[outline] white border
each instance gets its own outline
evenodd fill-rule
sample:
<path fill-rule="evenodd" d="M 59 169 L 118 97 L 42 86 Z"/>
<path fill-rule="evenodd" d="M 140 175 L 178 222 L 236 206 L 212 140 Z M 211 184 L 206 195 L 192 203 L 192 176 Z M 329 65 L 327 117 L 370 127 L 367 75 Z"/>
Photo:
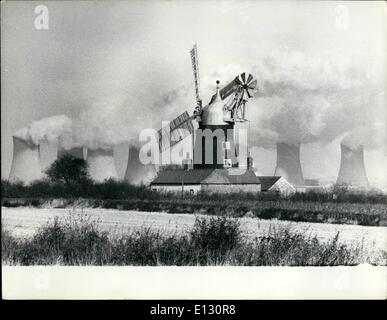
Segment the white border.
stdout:
<path fill-rule="evenodd" d="M 2 266 L 2 285 L 3 299 L 387 299 L 387 267 L 374 267 L 367 264 L 354 267 L 68 267 L 56 266 L 52 267 L 42 266 L 25 267 L 21 266 Z"/>

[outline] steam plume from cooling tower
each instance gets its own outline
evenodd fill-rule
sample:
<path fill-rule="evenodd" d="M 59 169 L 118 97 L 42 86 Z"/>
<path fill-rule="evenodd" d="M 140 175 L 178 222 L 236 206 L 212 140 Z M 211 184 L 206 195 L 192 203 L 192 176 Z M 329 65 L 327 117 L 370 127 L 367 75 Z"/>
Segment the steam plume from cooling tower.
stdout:
<path fill-rule="evenodd" d="M 349 147 L 342 143 L 341 144 L 341 161 L 340 168 L 337 180 L 337 184 L 347 184 L 352 186 L 363 187 L 368 187 L 369 183 L 367 177 L 364 162 L 364 151 L 362 146 L 357 146 L 354 148 Z"/>
<path fill-rule="evenodd" d="M 149 184 L 154 177 L 156 176 L 157 172 L 156 167 L 152 164 L 145 165 L 140 162 L 139 155 L 139 151 L 135 146 L 130 146 L 129 151 L 128 162 L 126 171 L 124 179 L 131 184 L 137 185 L 142 184 Z"/>
<path fill-rule="evenodd" d="M 382 120 L 387 118 L 385 118 L 381 118 L 374 122 L 374 125 L 369 127 L 364 125 L 356 127 L 353 127 L 350 131 L 345 134 L 341 142 L 352 149 L 362 148 L 367 149 L 372 149 L 383 148 L 386 153 L 387 151 L 387 130 L 386 123 Z"/>
<path fill-rule="evenodd" d="M 301 52 L 284 50 L 258 59 L 252 73 L 258 78 L 258 92 L 248 104 L 248 110 L 251 120 L 251 142 L 257 146 L 271 148 L 276 142 L 295 143 L 305 143 L 317 141 L 328 143 L 357 126 L 362 125 L 369 129 L 373 128 L 378 119 L 386 119 L 385 105 L 386 101 L 384 93 L 385 87 L 385 80 L 375 71 L 378 67 L 371 64 L 364 65 L 363 60 L 356 56 L 347 57 L 336 54 L 321 56 L 307 56 Z"/>
<path fill-rule="evenodd" d="M 242 71 L 251 72 L 258 80 L 258 92 L 248 103 L 248 116 L 250 120 L 250 143 L 256 146 L 272 148 L 277 142 L 292 143 L 303 143 L 315 141 L 329 142 L 358 125 L 363 124 L 367 129 L 372 127 L 376 118 L 385 119 L 385 96 L 379 93 L 379 85 L 385 83 L 373 75 L 369 68 L 357 62 L 356 58 L 350 61 L 346 57 L 334 56 L 307 56 L 303 53 L 285 50 L 256 58 L 255 65 L 243 66 L 232 65 L 218 68 L 210 77 L 203 73 L 200 81 L 205 104 L 214 92 L 214 81 L 219 77 L 225 85 Z M 23 134 L 22 139 L 31 141 L 36 145 L 40 139 L 55 141 L 65 149 L 83 146 L 93 149 L 108 149 L 117 144 L 129 142 L 138 146 L 138 134 L 142 129 L 152 127 L 159 130 L 162 120 L 170 120 L 185 110 L 192 111 L 189 106 L 194 106 L 194 89 L 193 84 L 181 86 L 162 95 L 150 91 L 154 84 L 145 89 L 141 82 L 141 90 L 108 98 L 80 109 L 80 115 L 72 120 L 62 115 L 44 119 L 33 123 Z"/>
<path fill-rule="evenodd" d="M 380 74 L 380 66 L 373 64 L 372 55 L 366 60 L 371 62 L 364 65 L 364 56 L 353 54 L 349 60 L 347 55 L 336 53 L 321 55 L 307 55 L 302 52 L 285 49 L 256 57 L 254 65 L 233 65 L 219 66 L 211 75 L 201 74 L 201 86 L 203 102 L 213 95 L 215 79 L 221 79 L 224 86 L 242 71 L 250 72 L 258 81 L 257 92 L 247 104 L 247 116 L 250 121 L 250 143 L 255 146 L 268 148 L 272 148 L 277 142 L 292 143 L 305 143 L 318 141 L 324 144 L 329 143 L 358 126 L 364 126 L 368 131 L 372 131 L 379 119 L 386 119 L 385 76 Z M 195 93 L 186 85 L 169 92 L 158 105 L 162 106 L 164 113 L 165 108 L 177 111 L 182 106 L 191 105 Z"/>
<path fill-rule="evenodd" d="M 297 186 L 305 184 L 300 161 L 300 144 L 277 143 L 277 162 L 275 171 L 274 176 L 283 176 L 286 180 L 292 184 Z"/>
<path fill-rule="evenodd" d="M 135 98 L 132 96 L 133 100 L 128 100 L 121 98 L 107 98 L 92 105 L 82 111 L 78 119 L 75 120 L 74 131 L 75 136 L 81 145 L 93 149 L 105 149 L 109 150 L 112 146 L 124 143 L 128 143 L 139 145 L 138 137 L 141 130 L 153 127 L 158 117 L 157 126 L 160 126 L 160 115 L 150 111 L 149 107 L 146 107 L 140 100 L 134 104 Z"/>
<path fill-rule="evenodd" d="M 117 173 L 114 161 L 113 153 L 113 149 L 102 149 L 87 149 L 87 160 L 89 173 L 92 179 L 98 182 L 102 182 L 106 179 L 111 179 L 109 178 L 117 179 Z"/>
<path fill-rule="evenodd" d="M 34 145 L 38 145 L 41 141 L 45 141 L 50 143 L 54 143 L 59 145 L 66 149 L 73 146 L 75 144 L 74 139 L 72 123 L 72 120 L 68 117 L 64 115 L 56 115 L 56 116 L 44 118 L 36 121 L 32 121 L 30 125 L 17 131 L 14 135 L 28 144 Z"/>
<path fill-rule="evenodd" d="M 64 115 L 58 115 L 34 121 L 27 127 L 20 130 L 15 133 L 16 136 L 30 144 L 38 145 L 42 141 L 46 141 L 58 145 L 58 150 L 66 150 L 70 152 L 75 148 L 105 149 L 109 150 L 112 146 L 129 142 L 133 144 L 138 144 L 138 138 L 139 132 L 143 129 L 152 127 L 155 123 L 159 126 L 161 121 L 158 114 L 150 112 L 150 109 L 142 106 L 136 111 L 128 107 L 128 103 L 125 99 L 117 98 L 106 98 L 103 100 L 91 104 L 85 108 L 81 109 L 80 115 L 72 119 Z"/>
<path fill-rule="evenodd" d="M 42 174 L 39 161 L 39 147 L 24 140 L 14 136 L 13 139 L 13 159 L 10 172 L 9 179 L 10 181 L 14 182 L 19 180 L 24 182 L 29 183 L 35 180 L 42 178 Z"/>

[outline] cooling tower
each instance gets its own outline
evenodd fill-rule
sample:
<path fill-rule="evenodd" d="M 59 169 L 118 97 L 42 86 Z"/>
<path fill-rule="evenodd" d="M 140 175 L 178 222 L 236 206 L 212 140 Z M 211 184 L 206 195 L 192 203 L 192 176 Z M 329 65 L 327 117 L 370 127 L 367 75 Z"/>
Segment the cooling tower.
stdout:
<path fill-rule="evenodd" d="M 13 137 L 13 159 L 9 176 L 9 180 L 13 182 L 18 181 L 22 181 L 26 183 L 30 183 L 34 180 L 39 179 L 43 177 L 39 161 L 39 146 L 29 144 L 25 141 L 17 137 Z"/>
<path fill-rule="evenodd" d="M 68 150 L 64 149 L 58 149 L 58 153 L 57 154 L 58 159 L 59 159 L 66 155 L 70 155 L 80 159 L 84 159 L 83 150 L 83 148 L 81 147 L 77 148 L 72 148 Z"/>
<path fill-rule="evenodd" d="M 283 177 L 292 184 L 297 186 L 304 185 L 305 183 L 301 167 L 300 158 L 300 144 L 277 143 L 277 162 L 275 171 L 274 175 Z"/>
<path fill-rule="evenodd" d="M 135 147 L 131 146 L 129 149 L 128 163 L 124 178 L 128 182 L 135 185 L 144 184 L 148 184 L 154 179 L 157 174 L 156 166 L 152 164 L 145 165 L 140 162 L 139 155 L 139 150 Z"/>
<path fill-rule="evenodd" d="M 87 154 L 87 160 L 89 173 L 92 179 L 98 182 L 102 182 L 106 179 L 112 178 L 117 179 L 117 173 L 114 161 L 113 149 L 102 149 L 88 149 Z"/>
<path fill-rule="evenodd" d="M 341 143 L 341 161 L 340 168 L 337 180 L 337 184 L 347 184 L 352 186 L 361 187 L 368 187 L 369 185 L 368 179 L 366 174 L 364 160 L 364 151 L 362 145 L 355 149 L 349 147 Z"/>

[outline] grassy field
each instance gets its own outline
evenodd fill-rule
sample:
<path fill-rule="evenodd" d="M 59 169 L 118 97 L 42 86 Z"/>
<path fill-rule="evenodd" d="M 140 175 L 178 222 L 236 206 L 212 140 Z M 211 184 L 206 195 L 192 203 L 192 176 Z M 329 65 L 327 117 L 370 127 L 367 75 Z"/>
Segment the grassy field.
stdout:
<path fill-rule="evenodd" d="M 264 236 L 247 239 L 242 229 L 240 220 L 226 217 L 196 217 L 192 227 L 183 232 L 177 232 L 168 234 L 157 231 L 151 228 L 143 228 L 111 237 L 108 231 L 103 230 L 98 222 L 90 220 L 85 216 L 78 216 L 63 220 L 56 218 L 39 227 L 31 237 L 14 237 L 2 222 L 2 263 L 9 265 L 146 265 L 154 266 L 169 265 L 187 266 L 194 265 L 284 266 L 319 266 L 354 265 L 365 263 L 387 265 L 387 253 L 381 249 L 376 254 L 361 245 L 351 245 L 340 243 L 338 233 L 326 241 L 320 241 L 317 236 L 311 236 L 304 233 L 295 233 L 286 228 L 272 229 Z"/>
<path fill-rule="evenodd" d="M 101 199 L 81 199 L 77 198 L 63 199 L 50 199 L 36 198 L 28 199 L 15 198 L 11 199 L 2 199 L 2 206 L 11 207 L 31 206 L 41 208 L 70 208 L 75 207 L 146 211 L 151 212 L 184 213 L 214 215 L 236 217 L 248 216 L 263 219 L 273 219 L 302 222 L 350 224 L 369 226 L 387 226 L 387 205 L 379 203 L 356 203 L 334 202 L 317 202 L 286 199 L 268 200 L 263 201 L 244 199 L 240 200 L 232 199 L 214 199 L 210 200 L 190 198 L 158 199 L 154 200 L 144 199 L 127 199 L 123 200 Z"/>
<path fill-rule="evenodd" d="M 218 194 L 200 193 L 196 195 L 156 192 L 145 186 L 134 186 L 124 182 L 109 180 L 99 183 L 90 181 L 83 184 L 73 184 L 53 183 L 43 179 L 27 185 L 18 182 L 14 183 L 5 180 L 1 180 L 1 205 L 5 207 L 31 206 L 39 208 L 64 208 L 79 207 L 158 212 L 200 214 L 234 217 L 256 217 L 262 219 L 274 219 L 301 222 L 310 222 L 340 224 L 351 224 L 369 226 L 387 226 L 387 194 L 377 190 L 356 190 L 340 185 L 318 191 L 310 190 L 304 193 L 297 193 L 286 197 L 273 193 L 242 193 Z"/>
<path fill-rule="evenodd" d="M 162 237 L 181 236 L 189 232 L 194 226 L 196 218 L 204 219 L 215 218 L 214 216 L 182 214 L 172 214 L 156 212 L 145 212 L 95 208 L 97 209 L 86 208 L 62 209 L 17 207 L 19 208 L 8 208 L 2 207 L 2 224 L 14 239 L 31 239 L 42 228 L 56 219 L 60 222 L 78 221 L 82 220 L 97 224 L 99 230 L 106 233 L 109 239 L 115 240 L 132 233 L 147 230 Z M 387 249 L 387 227 L 371 227 L 352 225 L 329 224 L 283 221 L 275 220 L 264 220 L 251 217 L 237 218 L 241 235 L 246 243 L 253 243 L 258 239 L 269 237 L 273 233 L 281 233 L 285 231 L 289 234 L 295 236 L 302 236 L 308 238 L 315 238 L 322 244 L 328 244 L 338 233 L 337 245 L 344 245 L 348 248 L 363 248 L 369 255 L 368 260 L 378 261 L 381 254 L 377 253 Z"/>
<path fill-rule="evenodd" d="M 99 183 L 68 185 L 39 181 L 26 185 L 1 180 L 2 224 L 2 234 L 5 240 L 3 264 L 54 264 L 77 265 L 82 264 L 157 265 L 330 265 L 368 263 L 386 266 L 387 230 L 387 195 L 375 190 L 365 191 L 356 191 L 337 186 L 325 191 L 300 193 L 287 197 L 276 194 L 200 194 L 196 195 L 163 193 L 155 192 L 143 186 L 138 187 L 112 180 Z M 231 246 L 217 242 L 220 251 L 209 250 L 205 238 L 214 239 L 213 232 L 221 239 L 231 225 L 238 235 L 236 242 Z M 69 221 L 63 221 L 63 217 L 69 217 Z"/>

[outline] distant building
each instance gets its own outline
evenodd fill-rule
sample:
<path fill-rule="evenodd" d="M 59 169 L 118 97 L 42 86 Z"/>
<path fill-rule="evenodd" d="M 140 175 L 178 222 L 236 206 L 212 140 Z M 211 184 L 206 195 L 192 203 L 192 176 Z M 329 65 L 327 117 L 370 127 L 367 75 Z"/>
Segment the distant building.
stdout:
<path fill-rule="evenodd" d="M 261 191 L 264 192 L 272 192 L 279 193 L 286 196 L 292 194 L 296 192 L 296 188 L 291 184 L 283 177 L 277 176 L 258 176 L 259 179 L 261 183 Z"/>
<path fill-rule="evenodd" d="M 253 171 L 248 170 L 244 171 L 240 171 L 237 169 L 197 169 L 195 170 L 170 170 L 160 171 L 157 177 L 152 181 L 151 186 L 152 191 L 153 190 L 179 192 L 185 192 L 196 193 L 201 191 L 211 193 L 251 192 L 253 193 L 261 191 L 261 184 L 259 178 L 255 175 Z"/>

